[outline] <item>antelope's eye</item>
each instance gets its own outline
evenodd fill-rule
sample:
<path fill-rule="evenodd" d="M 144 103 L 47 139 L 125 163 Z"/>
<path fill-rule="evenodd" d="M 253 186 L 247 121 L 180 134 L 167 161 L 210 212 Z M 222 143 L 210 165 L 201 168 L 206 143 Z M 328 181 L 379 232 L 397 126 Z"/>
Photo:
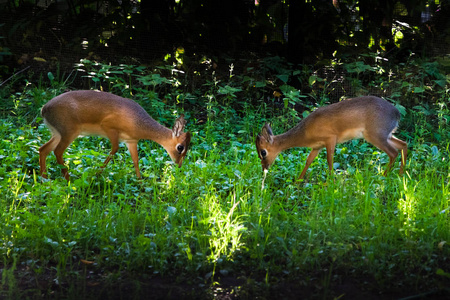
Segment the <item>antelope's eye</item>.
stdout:
<path fill-rule="evenodd" d="M 263 159 L 264 158 L 265 158 L 267 154 L 267 151 L 263 149 L 263 150 L 260 151 L 260 153 Z"/>
<path fill-rule="evenodd" d="M 182 145 L 177 145 L 177 151 L 181 154 L 184 150 L 184 146 Z"/>

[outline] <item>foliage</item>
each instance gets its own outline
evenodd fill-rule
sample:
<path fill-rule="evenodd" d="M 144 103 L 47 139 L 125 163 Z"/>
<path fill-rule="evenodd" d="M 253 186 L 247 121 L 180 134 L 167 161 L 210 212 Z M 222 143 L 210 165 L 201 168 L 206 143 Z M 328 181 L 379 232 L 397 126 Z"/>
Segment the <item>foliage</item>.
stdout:
<path fill-rule="evenodd" d="M 69 53 L 73 57 L 106 57 L 110 60 L 125 56 L 159 60 L 167 50 L 182 46 L 190 53 L 204 54 L 231 53 L 235 54 L 244 51 L 275 54 L 287 57 L 293 62 L 304 62 L 328 59 L 335 53 L 343 55 L 353 52 L 383 52 L 387 58 L 402 61 L 411 53 L 426 54 L 448 44 L 450 33 L 448 23 L 449 8 L 448 1 L 422 0 L 413 1 L 357 0 L 325 1 L 242 1 L 238 0 L 222 1 L 189 0 L 177 1 L 107 1 L 60 1 L 40 2 L 26 0 L 22 1 L 10 1 L 0 8 L 0 16 L 4 23 L 0 36 L 7 37 L 5 47 L 16 56 L 13 61 L 8 61 L 11 73 L 14 68 L 32 63 L 36 59 L 42 62 L 63 61 Z"/>
<path fill-rule="evenodd" d="M 232 61 L 221 62 L 215 67 L 209 58 L 168 60 L 164 66 L 113 65 L 83 60 L 76 66 L 78 79 L 91 88 L 107 90 L 136 100 L 158 121 L 168 126 L 181 111 L 187 115 L 189 129 L 193 134 L 193 145 L 181 169 L 176 168 L 162 147 L 150 142 L 140 141 L 140 163 L 144 180 L 136 180 L 130 158 L 124 147 L 116 154 L 115 160 L 99 175 L 99 167 L 110 149 L 106 139 L 93 137 L 77 139 L 66 153 L 67 164 L 74 179 L 68 184 L 62 177 L 53 155 L 48 158 L 50 181 L 38 177 L 38 148 L 51 137 L 38 115 L 41 105 L 70 86 L 68 77 L 50 74 L 2 100 L 5 105 L 0 126 L 3 137 L 0 143 L 0 185 L 3 196 L 0 200 L 0 252 L 2 256 L 2 296 L 23 295 L 32 298 L 39 293 L 70 293 L 80 284 L 94 285 L 100 280 L 112 284 L 132 274 L 145 274 L 150 278 L 162 276 L 209 285 L 228 277 L 255 279 L 270 287 L 289 280 L 312 288 L 312 294 L 322 298 L 339 297 L 331 288 L 349 277 L 367 290 L 386 293 L 405 292 L 405 287 L 413 294 L 448 288 L 450 224 L 450 190 L 448 79 L 444 74 L 444 63 L 412 59 L 396 67 L 381 63 L 375 55 L 356 61 L 333 60 L 330 67 L 316 70 L 306 65 L 300 72 L 277 56 L 240 64 Z M 349 83 L 359 91 L 370 88 L 390 97 L 402 111 L 403 117 L 398 135 L 409 142 L 410 151 L 405 177 L 399 177 L 395 171 L 384 178 L 381 174 L 388 158 L 365 142 L 353 141 L 340 145 L 336 148 L 334 177 L 327 174 L 324 152 L 311 165 L 306 184 L 295 182 L 307 154 L 306 148 L 292 149 L 281 154 L 271 170 L 263 188 L 261 169 L 253 144 L 254 138 L 265 121 L 272 121 L 275 132 L 280 133 L 294 125 L 302 114 L 314 109 L 317 103 L 324 104 L 335 100 L 335 90 L 349 91 Z M 58 286 L 50 288 L 37 279 L 33 289 L 19 291 L 20 276 L 44 277 Z M 237 290 L 238 296 L 244 296 L 244 290 Z"/>

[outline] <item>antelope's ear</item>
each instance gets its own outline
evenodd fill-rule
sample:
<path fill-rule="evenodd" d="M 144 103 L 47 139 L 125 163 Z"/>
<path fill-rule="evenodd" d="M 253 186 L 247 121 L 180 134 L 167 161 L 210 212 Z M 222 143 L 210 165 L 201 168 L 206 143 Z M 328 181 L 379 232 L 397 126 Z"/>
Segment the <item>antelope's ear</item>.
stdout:
<path fill-rule="evenodd" d="M 255 142 L 257 148 L 259 148 L 259 147 L 261 143 L 261 136 L 259 133 L 256 137 Z"/>
<path fill-rule="evenodd" d="M 173 137 L 179 137 L 183 132 L 187 121 L 184 119 L 184 115 L 182 115 L 177 119 L 176 119 L 172 132 L 173 133 Z"/>
<path fill-rule="evenodd" d="M 191 140 L 191 136 L 192 136 L 190 132 L 186 132 L 184 142 L 186 146 L 186 152 L 189 149 Z"/>
<path fill-rule="evenodd" d="M 266 123 L 263 127 L 259 136 L 265 139 L 268 143 L 272 144 L 273 142 L 273 133 L 269 123 Z"/>

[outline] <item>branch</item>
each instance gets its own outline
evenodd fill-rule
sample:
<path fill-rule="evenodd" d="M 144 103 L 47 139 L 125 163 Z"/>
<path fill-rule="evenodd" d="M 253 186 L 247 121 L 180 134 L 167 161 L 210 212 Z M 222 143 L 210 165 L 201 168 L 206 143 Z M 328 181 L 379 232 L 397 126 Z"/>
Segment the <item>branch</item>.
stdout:
<path fill-rule="evenodd" d="M 0 83 L 0 86 L 4 85 L 4 84 L 10 80 L 15 76 L 25 71 L 31 67 L 29 66 L 27 66 L 27 67 L 14 74 L 8 78 L 4 81 Z"/>

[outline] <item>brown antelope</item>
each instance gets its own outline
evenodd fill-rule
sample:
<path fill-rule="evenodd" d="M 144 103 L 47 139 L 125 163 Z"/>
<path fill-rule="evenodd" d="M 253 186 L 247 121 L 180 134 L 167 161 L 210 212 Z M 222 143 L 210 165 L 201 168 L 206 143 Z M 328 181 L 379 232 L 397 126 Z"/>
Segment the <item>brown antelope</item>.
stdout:
<path fill-rule="evenodd" d="M 333 167 L 333 158 L 336 144 L 353 139 L 363 138 L 387 154 L 390 160 L 384 175 L 390 170 L 400 150 L 401 158 L 400 175 L 402 175 L 407 156 L 407 143 L 393 136 L 398 124 L 400 117 L 398 109 L 384 99 L 371 96 L 365 96 L 339 102 L 317 109 L 291 129 L 283 134 L 273 135 L 271 127 L 268 123 L 264 125 L 261 132 L 256 139 L 256 147 L 265 173 L 281 151 L 294 147 L 308 147 L 312 149 L 306 160 L 306 164 L 298 179 L 303 179 L 308 168 L 322 148 L 326 148 L 328 166 L 331 174 Z"/>
<path fill-rule="evenodd" d="M 50 100 L 41 110 L 42 117 L 52 133 L 51 139 L 39 149 L 39 155 L 40 173 L 42 177 L 47 178 L 46 163 L 46 158 L 50 152 L 54 151 L 58 164 L 64 165 L 63 154 L 67 147 L 80 135 L 98 135 L 106 137 L 110 140 L 112 148 L 110 153 L 104 162 L 103 169 L 118 150 L 120 141 L 124 141 L 130 153 L 137 176 L 141 178 L 139 167 L 137 144 L 140 139 L 152 140 L 163 146 L 175 163 L 180 167 L 189 147 L 191 136 L 189 132 L 183 133 L 186 122 L 183 115 L 176 120 L 172 130 L 163 126 L 153 119 L 142 107 L 132 100 L 109 93 L 90 90 L 81 90 L 64 93 Z M 63 168 L 62 172 L 66 180 L 70 180 L 67 168 Z"/>

